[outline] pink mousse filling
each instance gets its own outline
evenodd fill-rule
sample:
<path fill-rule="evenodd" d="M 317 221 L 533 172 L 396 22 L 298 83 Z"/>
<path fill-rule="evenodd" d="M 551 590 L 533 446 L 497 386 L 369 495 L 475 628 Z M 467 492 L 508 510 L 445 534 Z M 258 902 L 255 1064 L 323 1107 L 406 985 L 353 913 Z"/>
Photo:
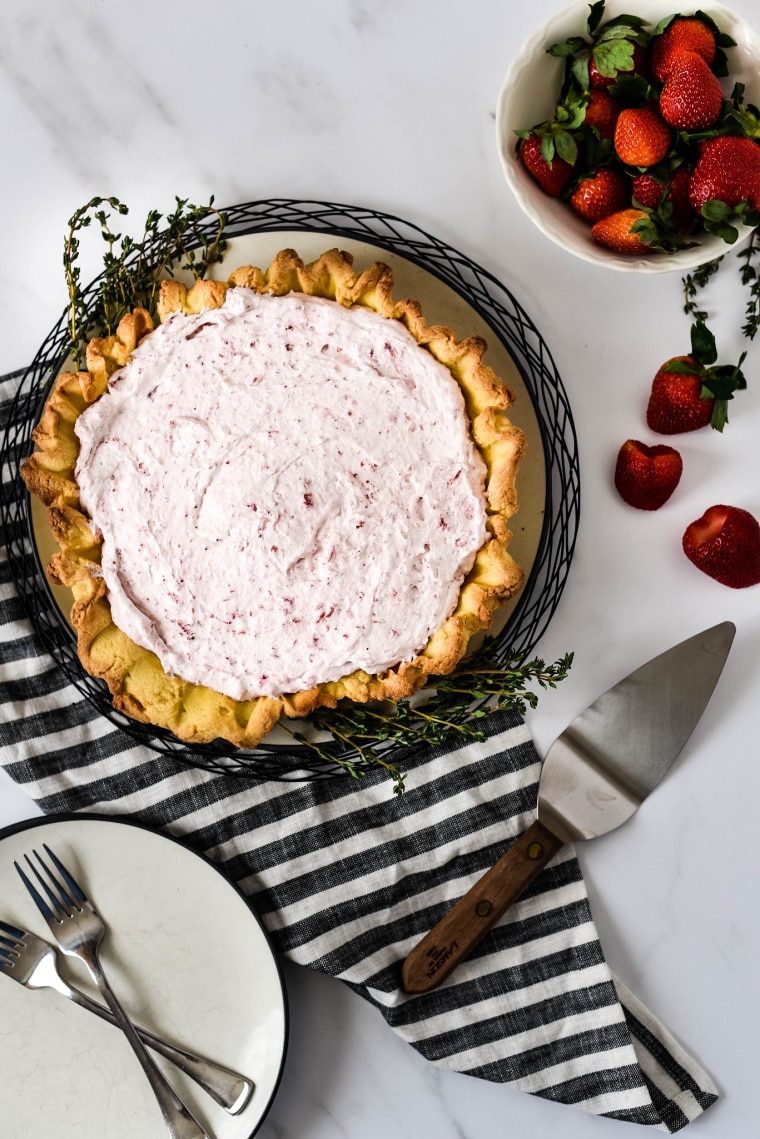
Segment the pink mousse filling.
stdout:
<path fill-rule="evenodd" d="M 486 536 L 485 467 L 469 435 L 461 390 L 446 368 L 417 343 L 405 327 L 369 311 L 299 294 L 276 297 L 234 287 L 221 308 L 190 317 L 174 314 L 142 342 L 99 400 L 76 421 L 81 450 L 76 473 L 83 505 L 103 539 L 102 568 L 114 621 L 135 643 L 157 654 L 166 672 L 239 699 L 295 692 L 363 670 L 374 675 L 416 655 L 455 608 L 462 582 Z"/>

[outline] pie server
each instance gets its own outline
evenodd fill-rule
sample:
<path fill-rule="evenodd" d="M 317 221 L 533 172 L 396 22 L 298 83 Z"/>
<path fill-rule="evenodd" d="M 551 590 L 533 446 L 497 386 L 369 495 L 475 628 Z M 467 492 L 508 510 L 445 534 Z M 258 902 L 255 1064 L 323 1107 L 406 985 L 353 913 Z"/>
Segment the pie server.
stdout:
<path fill-rule="evenodd" d="M 526 831 L 412 950 L 402 965 L 402 984 L 406 993 L 421 993 L 435 988 L 467 956 L 564 843 L 593 838 L 615 829 L 631 816 L 668 771 L 697 724 L 719 678 L 735 634 L 735 625 L 726 621 L 681 642 L 634 671 L 581 712 L 552 745 L 545 758 L 539 783 L 537 818 Z"/>

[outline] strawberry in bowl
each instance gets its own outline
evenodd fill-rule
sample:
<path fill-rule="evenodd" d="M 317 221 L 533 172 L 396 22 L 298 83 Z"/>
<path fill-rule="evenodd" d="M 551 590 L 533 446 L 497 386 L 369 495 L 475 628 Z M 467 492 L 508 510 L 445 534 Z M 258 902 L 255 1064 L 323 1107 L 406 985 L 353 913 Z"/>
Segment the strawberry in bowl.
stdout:
<path fill-rule="evenodd" d="M 760 101 L 760 41 L 739 17 L 717 3 L 680 11 L 657 0 L 638 0 L 633 16 L 621 0 L 598 0 L 591 4 L 573 3 L 560 11 L 525 45 L 504 82 L 497 114 L 498 141 L 505 175 L 521 207 L 547 236 L 576 256 L 617 269 L 657 272 L 692 268 L 714 258 L 760 223 L 760 113 L 752 100 Z M 556 164 L 561 175 L 547 192 L 523 160 L 537 144 L 549 175 Z"/>

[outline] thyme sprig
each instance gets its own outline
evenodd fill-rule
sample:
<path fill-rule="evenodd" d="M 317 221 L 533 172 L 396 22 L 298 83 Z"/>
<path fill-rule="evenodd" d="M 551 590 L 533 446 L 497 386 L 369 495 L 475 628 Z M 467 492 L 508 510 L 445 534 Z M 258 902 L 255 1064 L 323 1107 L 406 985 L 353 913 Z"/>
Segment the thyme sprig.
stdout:
<path fill-rule="evenodd" d="M 336 758 L 333 745 L 316 741 L 300 731 L 288 729 L 296 742 L 311 749 L 315 758 L 339 764 L 351 777 L 358 779 L 378 765 L 393 779 L 394 794 L 403 793 L 405 776 L 401 768 L 386 756 L 389 749 L 411 749 L 423 745 L 432 746 L 485 740 L 481 722 L 494 710 L 511 710 L 521 714 L 537 705 L 538 695 L 529 685 L 544 689 L 553 688 L 567 676 L 573 657 L 572 652 L 548 665 L 538 657 L 524 664 L 516 656 L 500 662 L 494 640 L 488 637 L 452 674 L 435 678 L 434 685 L 412 700 L 365 705 L 342 700 L 335 709 L 321 709 L 306 718 L 309 724 L 344 746 L 345 752 Z"/>
<path fill-rule="evenodd" d="M 702 364 L 712 364 L 716 358 L 714 337 L 707 327 L 708 312 L 700 306 L 700 293 L 720 269 L 725 258 L 722 254 L 717 259 L 704 263 L 682 278 L 683 298 L 683 311 L 693 319 L 692 332 L 692 354 L 697 360 L 696 366 L 684 365 L 671 367 L 667 370 L 690 372 L 706 376 Z M 742 335 L 752 342 L 760 327 L 760 277 L 753 261 L 760 247 L 757 227 L 751 232 L 748 244 L 737 253 L 741 283 L 749 290 L 745 310 L 745 321 L 741 328 Z M 741 366 L 748 353 L 742 352 L 737 366 L 722 365 L 708 369 L 710 378 L 705 380 L 703 398 L 715 397 L 712 426 L 722 431 L 727 421 L 727 399 L 731 399 L 734 391 L 746 388 L 746 380 L 741 371 Z M 694 331 L 702 342 L 710 341 L 711 360 L 700 360 L 694 349 Z"/>
<path fill-rule="evenodd" d="M 736 253 L 741 283 L 747 288 L 748 294 L 745 309 L 745 322 L 740 329 L 744 336 L 752 342 L 760 329 L 760 276 L 755 265 L 760 248 L 759 228 L 755 227 L 752 231 L 746 245 Z M 724 258 L 720 256 L 715 260 L 702 264 L 693 272 L 682 278 L 683 294 L 683 312 L 697 320 L 706 320 L 709 314 L 698 307 L 698 294 L 718 271 Z"/>
<path fill-rule="evenodd" d="M 69 300 L 68 328 L 71 354 L 77 367 L 82 367 L 87 342 L 93 335 L 112 335 L 124 314 L 137 307 L 145 308 L 155 318 L 161 281 L 181 270 L 189 271 L 196 280 L 203 278 L 211 265 L 221 260 L 226 244 L 223 236 L 226 220 L 225 214 L 215 208 L 213 196 L 207 206 L 196 206 L 177 196 L 175 209 L 165 217 L 155 209 L 148 213 L 140 240 L 113 231 L 111 217 L 127 215 L 129 208 L 115 197 L 94 197 L 70 218 L 64 245 L 63 261 Z M 106 247 L 103 257 L 103 271 L 97 282 L 94 296 L 81 288 L 80 234 L 94 222 L 98 223 Z"/>
<path fill-rule="evenodd" d="M 748 288 L 748 297 L 745 309 L 745 323 L 742 327 L 743 336 L 753 341 L 760 327 L 760 278 L 753 262 L 760 247 L 757 228 L 751 234 L 749 242 L 737 255 L 740 262 L 740 276 L 742 284 Z"/>
<path fill-rule="evenodd" d="M 707 321 L 708 313 L 698 308 L 696 299 L 700 290 L 704 288 L 712 277 L 717 273 L 723 260 L 723 254 L 716 259 L 698 266 L 693 273 L 687 274 L 682 280 L 684 304 L 682 310 L 696 321 Z"/>

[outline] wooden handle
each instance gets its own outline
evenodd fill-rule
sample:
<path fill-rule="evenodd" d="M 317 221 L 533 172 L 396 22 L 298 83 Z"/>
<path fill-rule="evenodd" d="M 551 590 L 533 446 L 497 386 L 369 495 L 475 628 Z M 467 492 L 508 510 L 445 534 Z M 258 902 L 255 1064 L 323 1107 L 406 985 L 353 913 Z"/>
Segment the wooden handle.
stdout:
<path fill-rule="evenodd" d="M 414 948 L 407 957 L 402 968 L 402 986 L 407 993 L 413 994 L 431 991 L 446 978 L 460 962 L 464 960 L 507 909 L 522 893 L 564 843 L 537 819 L 493 867 L 489 869 Z"/>

